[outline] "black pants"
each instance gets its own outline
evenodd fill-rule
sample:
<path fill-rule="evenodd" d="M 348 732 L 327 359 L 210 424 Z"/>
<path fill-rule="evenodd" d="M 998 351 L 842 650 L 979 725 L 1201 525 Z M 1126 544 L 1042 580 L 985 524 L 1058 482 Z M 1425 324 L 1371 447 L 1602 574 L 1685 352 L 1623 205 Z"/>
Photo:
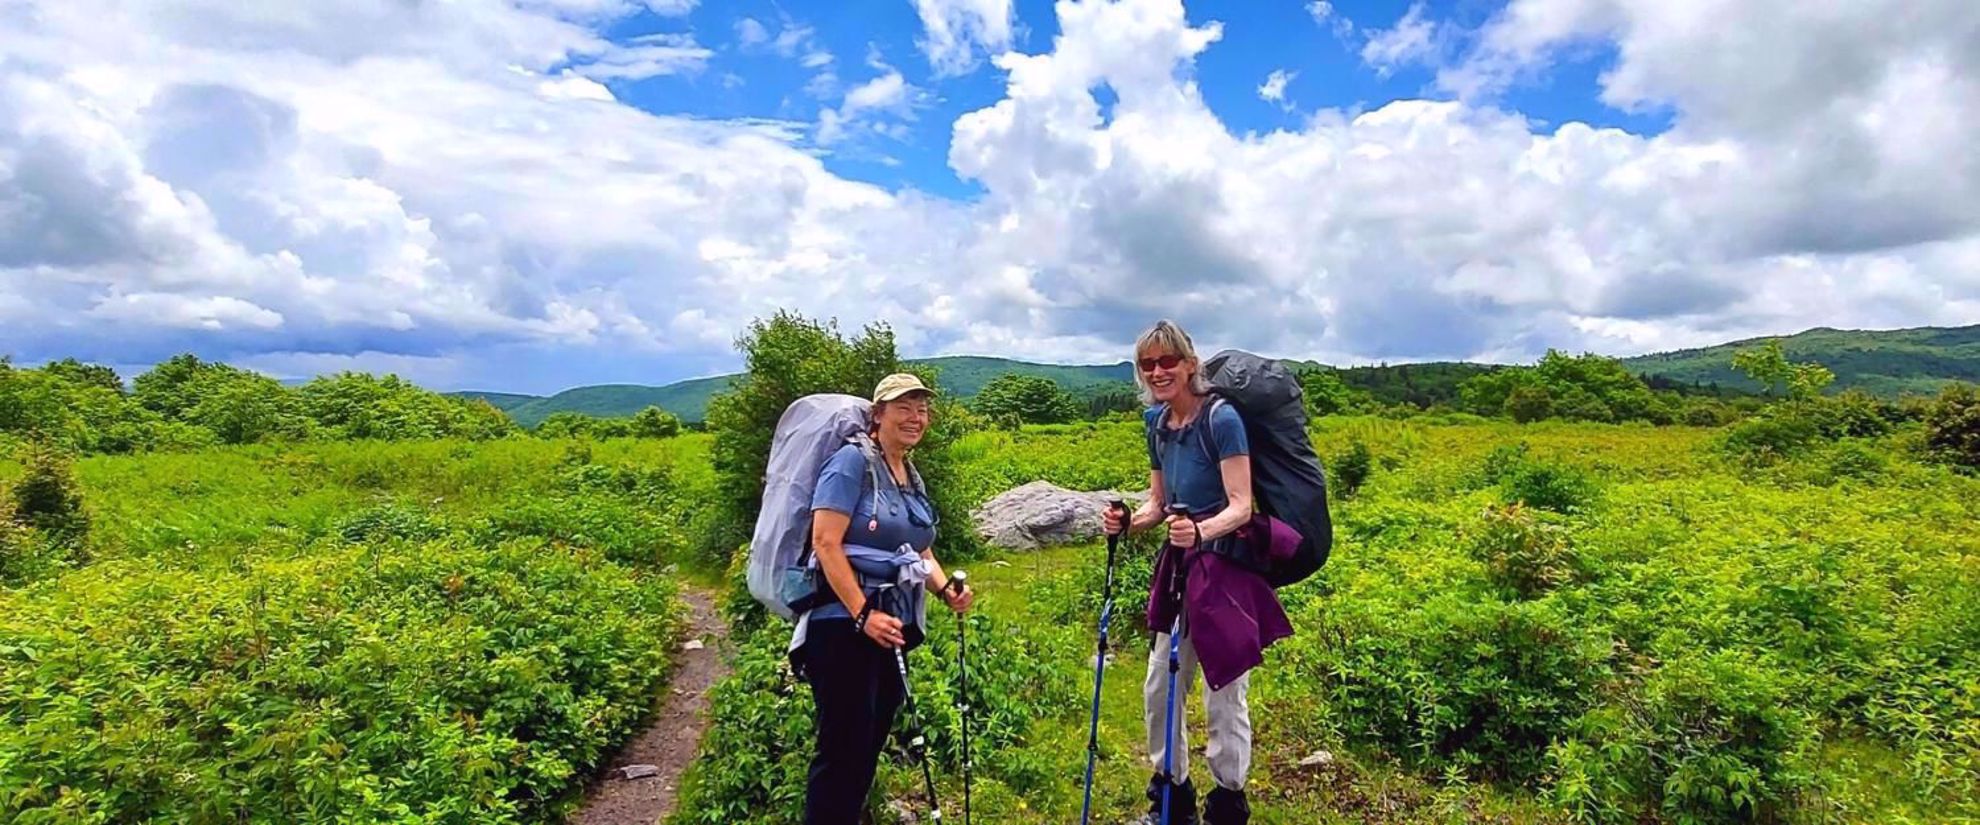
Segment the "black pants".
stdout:
<path fill-rule="evenodd" d="M 828 620 L 810 624 L 802 652 L 806 672 L 813 694 L 818 735 L 806 792 L 804 825 L 857 825 L 876 773 L 878 759 L 904 696 L 900 673 L 893 653 L 853 630 L 850 620 Z"/>

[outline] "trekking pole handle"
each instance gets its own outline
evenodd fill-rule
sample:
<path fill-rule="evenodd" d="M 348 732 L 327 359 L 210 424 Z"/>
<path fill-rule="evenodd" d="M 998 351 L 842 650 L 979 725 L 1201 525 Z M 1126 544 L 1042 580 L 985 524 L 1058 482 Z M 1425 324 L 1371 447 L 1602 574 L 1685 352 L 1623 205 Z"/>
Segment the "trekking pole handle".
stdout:
<path fill-rule="evenodd" d="M 957 570 L 949 575 L 948 581 L 944 589 L 948 590 L 958 595 L 960 595 L 966 587 L 968 573 L 964 570 Z"/>

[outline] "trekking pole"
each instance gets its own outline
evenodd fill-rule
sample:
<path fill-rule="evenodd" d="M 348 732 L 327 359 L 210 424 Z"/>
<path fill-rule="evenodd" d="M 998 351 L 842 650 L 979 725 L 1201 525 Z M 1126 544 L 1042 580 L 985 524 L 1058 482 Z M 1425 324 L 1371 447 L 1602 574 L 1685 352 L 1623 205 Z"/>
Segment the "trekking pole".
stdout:
<path fill-rule="evenodd" d="M 1107 553 L 1103 599 L 1098 624 L 1098 635 L 1094 684 L 1080 825 L 1089 825 L 1091 813 L 1091 801 L 1095 764 L 1097 757 L 1097 728 L 1105 662 L 1109 639 L 1109 628 L 1113 606 L 1112 588 L 1119 534 L 1110 534 L 1106 537 Z M 1122 529 L 1123 534 L 1132 515 L 1123 501 L 1115 500 L 1109 503 L 1109 509 L 1120 512 L 1123 520 Z"/>
<path fill-rule="evenodd" d="M 1171 797 L 1175 786 L 1174 777 L 1177 678 L 1180 667 L 1180 641 L 1183 629 L 1184 606 L 1179 592 L 1187 557 L 1186 553 L 1175 561 L 1170 573 L 1171 579 L 1170 595 L 1177 599 L 1176 612 L 1169 632 L 1168 681 L 1165 718 L 1164 761 L 1164 786 L 1162 790 L 1161 825 L 1172 825 L 1171 812 Z M 1169 514 L 1190 517 L 1187 508 L 1177 503 L 1167 507 Z M 1170 542 L 1167 548 L 1182 554 L 1182 549 Z"/>
<path fill-rule="evenodd" d="M 959 707 L 962 733 L 964 788 L 964 824 L 969 825 L 971 817 L 971 762 L 969 714 L 971 709 L 967 678 L 967 657 L 966 653 L 967 617 L 960 611 L 957 615 L 958 625 L 958 673 L 960 681 L 959 691 L 961 702 Z M 958 569 L 950 577 L 948 587 L 959 597 L 966 588 L 967 572 Z"/>
<path fill-rule="evenodd" d="M 942 818 L 928 757 L 924 728 L 912 693 L 903 651 L 901 647 L 893 647 L 893 651 L 902 685 L 904 698 L 913 730 L 909 745 L 919 756 L 928 800 L 931 811 L 930 818 L 932 822 L 940 822 Z M 882 586 L 883 592 L 893 586 Z"/>

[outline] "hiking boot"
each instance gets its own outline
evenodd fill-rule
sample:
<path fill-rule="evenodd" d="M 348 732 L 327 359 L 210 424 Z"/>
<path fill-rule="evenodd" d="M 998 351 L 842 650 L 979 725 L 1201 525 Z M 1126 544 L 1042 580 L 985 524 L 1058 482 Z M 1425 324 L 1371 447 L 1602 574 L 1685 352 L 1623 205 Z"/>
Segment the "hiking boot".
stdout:
<path fill-rule="evenodd" d="M 1248 825 L 1250 811 L 1245 794 L 1242 790 L 1231 790 L 1216 786 L 1206 797 L 1203 819 L 1205 825 Z"/>
<path fill-rule="evenodd" d="M 1197 813 L 1197 796 L 1192 780 L 1187 780 L 1179 785 L 1170 785 L 1167 775 L 1157 774 L 1151 777 L 1146 793 L 1150 806 L 1148 813 L 1136 821 L 1135 825 L 1200 825 Z M 1162 790 L 1165 785 L 1171 787 L 1170 822 L 1162 823 Z"/>

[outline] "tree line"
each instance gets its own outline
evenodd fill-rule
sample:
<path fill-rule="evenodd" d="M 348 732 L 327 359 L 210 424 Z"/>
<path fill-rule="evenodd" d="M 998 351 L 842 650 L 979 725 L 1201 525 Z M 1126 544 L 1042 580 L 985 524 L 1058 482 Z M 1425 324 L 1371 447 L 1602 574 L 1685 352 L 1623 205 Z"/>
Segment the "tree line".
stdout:
<path fill-rule="evenodd" d="M 81 453 L 124 453 L 258 443 L 351 440 L 495 439 L 522 434 L 526 431 L 500 410 L 482 400 L 453 397 L 427 390 L 399 377 L 346 371 L 291 386 L 259 373 L 181 353 L 126 382 L 112 368 L 68 358 L 36 368 L 15 366 L 8 357 L 0 357 L 0 438 L 45 443 Z M 626 419 L 601 419 L 575 413 L 554 414 L 533 431 L 542 437 L 668 437 L 681 431 L 681 420 L 655 406 Z"/>

